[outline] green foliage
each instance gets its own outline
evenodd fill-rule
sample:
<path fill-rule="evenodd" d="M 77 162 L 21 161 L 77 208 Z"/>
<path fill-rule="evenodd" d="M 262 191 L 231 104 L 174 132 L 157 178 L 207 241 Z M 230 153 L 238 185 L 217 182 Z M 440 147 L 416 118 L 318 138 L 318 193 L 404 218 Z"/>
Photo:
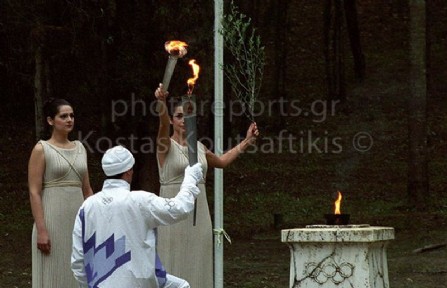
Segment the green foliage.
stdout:
<path fill-rule="evenodd" d="M 250 28 L 251 24 L 251 19 L 239 11 L 233 0 L 230 5 L 229 13 L 224 15 L 222 21 L 222 28 L 219 32 L 223 35 L 225 48 L 231 53 L 233 59 L 223 66 L 223 71 L 229 82 L 233 92 L 246 106 L 245 112 L 248 118 L 253 121 L 253 108 L 260 90 L 265 62 L 265 55 L 264 46 L 262 46 L 260 36 L 256 34 L 256 28 Z"/>

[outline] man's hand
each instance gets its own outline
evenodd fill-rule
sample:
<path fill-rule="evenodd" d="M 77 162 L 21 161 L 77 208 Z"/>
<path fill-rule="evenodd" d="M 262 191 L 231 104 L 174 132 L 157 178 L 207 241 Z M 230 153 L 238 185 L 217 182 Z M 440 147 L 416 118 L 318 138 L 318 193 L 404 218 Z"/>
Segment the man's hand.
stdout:
<path fill-rule="evenodd" d="M 185 174 L 184 181 L 190 183 L 194 183 L 194 185 L 197 185 L 203 178 L 203 169 L 201 163 L 197 163 L 192 166 L 187 166 L 185 170 Z"/>

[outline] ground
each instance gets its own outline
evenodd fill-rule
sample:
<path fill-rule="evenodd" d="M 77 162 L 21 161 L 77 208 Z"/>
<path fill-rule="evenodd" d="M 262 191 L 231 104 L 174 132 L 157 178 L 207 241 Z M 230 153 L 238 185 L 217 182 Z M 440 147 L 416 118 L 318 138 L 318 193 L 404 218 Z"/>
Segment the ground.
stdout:
<path fill-rule="evenodd" d="M 447 218 L 444 214 L 429 213 L 409 215 L 405 213 L 399 216 L 390 216 L 381 223 L 386 226 L 396 227 L 396 239 L 389 244 L 388 251 L 388 260 L 390 287 L 397 288 L 436 288 L 447 287 L 447 248 L 443 248 L 421 253 L 412 253 L 413 250 L 431 244 L 445 243 L 447 235 L 445 227 Z M 224 274 L 225 278 L 224 287 L 267 288 L 281 288 L 288 287 L 290 254 L 288 247 L 280 241 L 280 230 L 273 229 L 256 234 L 249 238 L 243 237 L 232 237 L 232 244 L 224 242 Z M 30 231 L 12 231 L 6 232 L 2 229 L 0 248 L 3 254 L 0 260 L 0 287 L 9 288 L 18 287 L 22 288 L 30 287 L 31 272 L 30 265 Z M 397 227 L 398 222 L 401 226 Z"/>

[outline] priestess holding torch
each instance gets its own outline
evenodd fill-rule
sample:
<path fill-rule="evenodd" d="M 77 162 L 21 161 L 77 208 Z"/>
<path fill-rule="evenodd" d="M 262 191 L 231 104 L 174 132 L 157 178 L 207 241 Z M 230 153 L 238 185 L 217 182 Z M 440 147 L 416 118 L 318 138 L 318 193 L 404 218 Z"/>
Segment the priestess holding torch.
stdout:
<path fill-rule="evenodd" d="M 158 253 L 165 268 L 172 274 L 185 279 L 195 288 L 208 288 L 213 287 L 213 235 L 211 218 L 207 201 L 204 181 L 198 185 L 201 190 L 196 205 L 196 218 L 194 223 L 194 215 L 189 215 L 187 219 L 174 225 L 158 228 Z M 176 103 L 169 102 L 172 111 L 168 111 L 167 99 L 168 95 L 161 83 L 159 88 L 154 92 L 158 101 L 160 122 L 157 140 L 157 154 L 160 182 L 160 196 L 171 198 L 175 196 L 183 179 L 184 170 L 188 164 L 188 154 L 187 137 L 184 120 L 184 113 L 181 99 Z M 236 146 L 229 150 L 225 154 L 218 156 L 206 148 L 202 143 L 198 142 L 198 160 L 202 165 L 205 176 L 208 168 L 224 168 L 230 164 L 254 142 L 259 133 L 256 124 L 252 122 L 247 131 L 246 138 Z M 172 135 L 170 135 L 170 128 L 171 124 L 173 129 Z"/>

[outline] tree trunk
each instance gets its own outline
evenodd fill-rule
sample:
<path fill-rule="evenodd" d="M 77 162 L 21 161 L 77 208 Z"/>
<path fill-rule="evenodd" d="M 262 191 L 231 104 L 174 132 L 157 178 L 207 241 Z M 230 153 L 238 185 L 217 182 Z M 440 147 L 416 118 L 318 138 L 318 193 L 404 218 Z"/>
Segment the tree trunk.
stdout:
<path fill-rule="evenodd" d="M 328 87 L 328 96 L 329 100 L 337 100 L 346 101 L 346 93 L 344 71 L 344 57 L 342 36 L 343 16 L 343 7 L 339 0 L 326 0 L 324 12 L 324 45 L 327 83 Z"/>
<path fill-rule="evenodd" d="M 358 22 L 356 3 L 355 4 L 356 0 L 344 0 L 344 7 L 346 15 L 346 24 L 351 46 L 354 62 L 354 68 L 356 79 L 359 81 L 363 81 L 365 74 L 365 61 L 361 46 L 360 36 L 360 32 Z"/>
<path fill-rule="evenodd" d="M 335 0 L 334 27 L 334 37 L 333 44 L 334 62 L 335 64 L 333 73 L 335 77 L 335 91 L 336 99 L 344 101 L 346 98 L 345 80 L 344 73 L 344 48 L 342 39 L 343 15 L 343 7 L 341 1 Z"/>
<path fill-rule="evenodd" d="M 42 49 L 43 51 L 42 45 L 37 45 L 35 52 L 35 64 L 34 87 L 34 96 L 35 118 L 35 132 L 36 142 L 43 138 L 45 119 L 43 119 L 43 110 L 44 88 L 44 73 L 43 56 Z"/>
<path fill-rule="evenodd" d="M 275 38 L 275 79 L 271 95 L 274 96 L 273 102 L 279 98 L 287 99 L 286 85 L 287 69 L 287 44 L 288 22 L 287 18 L 288 16 L 288 1 L 284 0 L 280 0 L 275 6 L 275 31 L 276 29 Z M 279 103 L 271 108 L 274 109 L 272 114 L 278 115 L 279 119 L 275 120 L 275 130 L 279 131 L 280 129 L 284 129 L 285 125 L 285 120 L 284 115 L 281 115 L 282 109 Z"/>
<path fill-rule="evenodd" d="M 103 135 L 111 135 L 110 127 L 111 125 L 110 97 L 109 68 L 109 62 L 108 47 L 107 40 L 109 36 L 109 10 L 107 6 L 104 6 L 103 12 L 103 16 L 100 20 L 98 24 L 98 36 L 100 43 L 100 58 L 98 70 L 100 71 L 98 82 L 98 93 L 101 100 L 100 102 L 101 110 L 101 126 Z"/>
<path fill-rule="evenodd" d="M 408 121 L 409 123 L 409 156 L 408 179 L 408 194 L 410 202 L 419 210 L 423 210 L 427 208 L 429 200 L 429 187 L 427 167 L 427 100 L 426 55 L 426 5 L 424 0 L 410 0 L 410 58 L 411 66 L 410 79 L 411 91 L 409 101 Z"/>
<path fill-rule="evenodd" d="M 35 115 L 36 140 L 45 139 L 51 135 L 45 135 L 50 131 L 46 131 L 45 127 L 47 124 L 44 118 L 43 108 L 44 104 L 53 94 L 51 73 L 52 65 L 51 58 L 50 56 L 55 49 L 51 46 L 55 44 L 50 41 L 56 38 L 61 40 L 66 30 L 62 27 L 50 25 L 45 25 L 37 24 L 35 28 L 31 32 L 32 42 L 34 50 L 35 71 L 34 78 L 34 93 Z"/>

